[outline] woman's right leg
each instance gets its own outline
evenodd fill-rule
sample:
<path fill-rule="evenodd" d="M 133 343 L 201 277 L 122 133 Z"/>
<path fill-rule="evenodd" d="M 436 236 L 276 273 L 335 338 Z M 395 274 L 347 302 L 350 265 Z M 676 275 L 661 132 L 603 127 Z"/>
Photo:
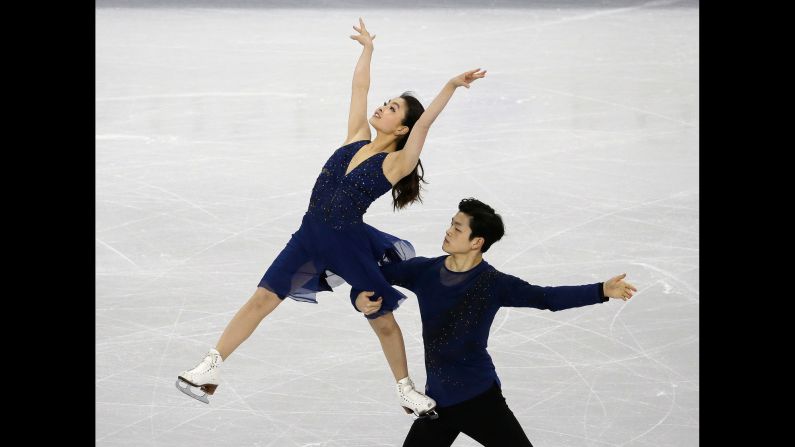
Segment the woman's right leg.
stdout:
<path fill-rule="evenodd" d="M 243 306 L 239 310 L 227 325 L 216 345 L 216 349 L 220 354 L 223 360 L 226 360 L 231 353 L 236 350 L 238 346 L 250 336 L 262 320 L 274 310 L 282 301 L 276 294 L 269 290 L 262 287 L 258 287 L 255 292 Z"/>
<path fill-rule="evenodd" d="M 219 370 L 223 363 L 254 331 L 262 320 L 274 310 L 282 301 L 271 289 L 288 292 L 296 274 L 303 264 L 312 263 L 309 254 L 303 249 L 299 241 L 303 227 L 303 223 L 301 228 L 294 234 L 265 273 L 255 292 L 228 323 L 214 348 L 209 350 L 202 361 L 192 369 L 183 372 L 178 376 L 177 387 L 182 392 L 205 403 L 209 403 L 206 395 L 212 395 L 220 382 Z M 195 394 L 190 386 L 199 388 L 206 394 L 202 395 Z"/>
<path fill-rule="evenodd" d="M 259 286 L 253 296 L 240 309 L 227 325 L 218 342 L 215 349 L 211 349 L 200 363 L 190 370 L 184 371 L 179 375 L 176 385 L 181 392 L 205 403 L 210 403 L 206 395 L 212 395 L 220 382 L 218 371 L 224 360 L 245 340 L 251 335 L 263 318 L 272 312 L 282 301 L 272 292 Z M 206 394 L 201 395 L 194 393 L 190 386 L 197 387 Z"/>

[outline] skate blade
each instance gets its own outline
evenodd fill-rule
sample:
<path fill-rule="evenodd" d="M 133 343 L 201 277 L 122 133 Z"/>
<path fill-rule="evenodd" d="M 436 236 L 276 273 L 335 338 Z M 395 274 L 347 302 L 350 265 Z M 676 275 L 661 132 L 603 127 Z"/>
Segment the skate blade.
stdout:
<path fill-rule="evenodd" d="M 407 414 L 415 420 L 423 419 L 436 420 L 439 416 L 435 409 L 432 409 L 427 412 L 419 414 L 414 413 L 412 410 L 406 407 L 403 407 Z"/>
<path fill-rule="evenodd" d="M 435 420 L 439 418 L 439 416 L 436 410 L 431 410 L 418 416 L 417 419 L 426 419 Z"/>
<path fill-rule="evenodd" d="M 200 395 L 193 393 L 191 386 L 188 382 L 181 378 L 178 378 L 176 382 L 176 386 L 178 390 L 187 395 L 197 400 L 206 404 L 210 404 L 206 394 Z M 180 385 L 183 384 L 184 386 Z"/>

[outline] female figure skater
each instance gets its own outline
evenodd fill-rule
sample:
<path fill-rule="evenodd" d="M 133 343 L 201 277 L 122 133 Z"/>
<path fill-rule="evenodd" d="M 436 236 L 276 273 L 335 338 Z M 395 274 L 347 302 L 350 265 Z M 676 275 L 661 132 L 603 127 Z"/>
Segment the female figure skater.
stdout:
<path fill-rule="evenodd" d="M 364 46 L 353 76 L 347 135 L 344 145 L 336 150 L 327 161 L 314 185 L 308 208 L 300 226 L 265 273 L 255 292 L 228 324 L 217 343 L 197 366 L 179 375 L 176 384 L 179 391 L 208 404 L 207 394 L 213 394 L 219 383 L 218 368 L 239 345 L 250 336 L 261 321 L 287 297 L 300 301 L 316 302 L 315 295 L 317 291 L 329 291 L 344 280 L 357 289 L 372 290 L 383 298 L 381 310 L 367 317 L 379 340 L 397 384 L 397 394 L 406 412 L 419 416 L 435 417 L 435 401 L 416 390 L 409 376 L 402 334 L 392 314 L 406 296 L 386 282 L 379 269 L 380 265 L 414 257 L 414 250 L 409 242 L 378 230 L 363 222 L 363 215 L 372 202 L 391 189 L 394 209 L 398 209 L 420 199 L 420 183 L 423 179 L 419 157 L 430 127 L 458 87 L 469 87 L 472 82 L 485 76 L 486 71 L 472 70 L 451 78 L 425 111 L 417 99 L 406 93 L 379 106 L 368 120 L 366 114 L 374 36 L 370 35 L 360 17 L 356 35 L 349 36 Z M 372 141 L 369 123 L 376 129 L 376 137 Z M 190 386 L 200 388 L 205 394 L 195 394 Z"/>

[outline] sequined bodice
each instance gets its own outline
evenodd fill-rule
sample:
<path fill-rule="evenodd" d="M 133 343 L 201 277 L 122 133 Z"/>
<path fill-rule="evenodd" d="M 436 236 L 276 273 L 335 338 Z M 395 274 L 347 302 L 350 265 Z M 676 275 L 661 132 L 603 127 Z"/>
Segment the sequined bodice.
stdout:
<path fill-rule="evenodd" d="M 367 158 L 346 175 L 345 174 L 351 160 L 360 148 L 370 142 L 363 140 L 340 147 L 335 151 L 325 164 L 314 185 L 307 213 L 338 229 L 354 224 L 363 222 L 362 217 L 372 202 L 391 189 L 392 186 L 383 174 L 382 162 L 388 153 L 383 152 L 377 153 Z"/>

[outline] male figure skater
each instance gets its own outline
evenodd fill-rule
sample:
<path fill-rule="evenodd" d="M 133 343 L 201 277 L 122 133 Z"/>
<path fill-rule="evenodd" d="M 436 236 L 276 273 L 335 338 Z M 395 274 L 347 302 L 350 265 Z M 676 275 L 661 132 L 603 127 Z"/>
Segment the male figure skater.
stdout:
<path fill-rule="evenodd" d="M 482 254 L 505 234 L 502 219 L 491 207 L 475 199 L 463 199 L 446 232 L 442 248 L 449 255 L 432 258 L 418 257 L 384 266 L 380 269 L 389 283 L 409 289 L 417 295 L 422 321 L 427 379 L 426 394 L 437 402 L 438 418 L 424 417 L 415 420 L 404 442 L 403 447 L 449 447 L 461 431 L 485 446 L 532 446 L 519 423 L 505 402 L 495 368 L 486 348 L 491 325 L 499 307 L 531 307 L 556 311 L 605 302 L 610 298 L 629 300 L 637 289 L 623 280 L 626 274 L 618 275 L 602 283 L 573 286 L 544 287 L 530 284 L 514 276 L 500 272 L 483 260 Z M 381 298 L 374 298 L 372 292 L 352 289 L 351 299 L 354 306 L 372 320 L 381 314 Z"/>

